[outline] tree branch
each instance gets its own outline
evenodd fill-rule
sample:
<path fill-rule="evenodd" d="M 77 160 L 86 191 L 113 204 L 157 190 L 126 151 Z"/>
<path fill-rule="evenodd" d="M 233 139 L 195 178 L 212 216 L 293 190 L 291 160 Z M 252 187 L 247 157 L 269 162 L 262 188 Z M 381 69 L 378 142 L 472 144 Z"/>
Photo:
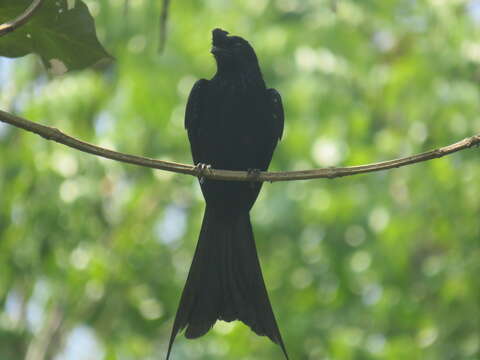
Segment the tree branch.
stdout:
<path fill-rule="evenodd" d="M 266 181 L 273 182 L 277 181 L 300 180 L 323 178 L 335 178 L 396 168 L 445 156 L 480 144 L 480 133 L 450 145 L 412 156 L 371 164 L 347 167 L 315 169 L 311 170 L 280 172 L 262 172 L 258 175 L 243 171 L 235 171 L 211 169 L 200 171 L 195 166 L 158 160 L 117 152 L 87 143 L 70 136 L 55 128 L 38 124 L 0 110 L 0 121 L 4 122 L 37 134 L 45 138 L 85 152 L 106 158 L 136 165 L 179 173 L 219 180 L 256 181 Z"/>
<path fill-rule="evenodd" d="M 6 35 L 8 33 L 13 31 L 19 27 L 23 25 L 31 18 L 34 13 L 40 6 L 43 2 L 43 0 L 34 0 L 29 6 L 23 13 L 13 20 L 0 25 L 0 36 Z"/>

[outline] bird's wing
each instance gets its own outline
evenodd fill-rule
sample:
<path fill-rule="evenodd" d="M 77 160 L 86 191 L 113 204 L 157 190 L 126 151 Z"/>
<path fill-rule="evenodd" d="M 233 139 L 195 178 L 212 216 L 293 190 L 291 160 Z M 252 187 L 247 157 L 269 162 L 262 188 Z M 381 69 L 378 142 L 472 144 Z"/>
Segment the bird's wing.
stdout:
<path fill-rule="evenodd" d="M 276 137 L 279 141 L 282 137 L 284 128 L 284 111 L 281 96 L 276 89 L 270 88 L 272 89 L 267 89 L 268 95 L 270 100 L 272 112 L 274 120 L 274 128 Z"/>
<path fill-rule="evenodd" d="M 195 165 L 199 162 L 202 157 L 200 153 L 200 149 L 198 145 L 198 135 L 201 122 L 204 101 L 206 92 L 206 88 L 208 84 L 208 80 L 204 79 L 199 79 L 194 85 L 190 93 L 187 103 L 185 115 L 185 121 L 184 125 L 187 130 L 191 148 L 192 155 Z"/>
<path fill-rule="evenodd" d="M 194 130 L 198 125 L 199 119 L 201 115 L 203 95 L 205 94 L 205 90 L 208 80 L 204 79 L 199 79 L 194 85 L 189 95 L 186 108 L 185 119 L 185 128 L 189 131 Z"/>

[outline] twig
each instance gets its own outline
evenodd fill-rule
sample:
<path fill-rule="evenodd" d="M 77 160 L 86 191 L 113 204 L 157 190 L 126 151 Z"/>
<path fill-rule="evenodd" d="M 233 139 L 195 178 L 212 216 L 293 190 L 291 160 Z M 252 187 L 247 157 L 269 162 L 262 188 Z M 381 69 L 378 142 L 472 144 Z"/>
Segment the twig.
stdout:
<path fill-rule="evenodd" d="M 19 27 L 23 25 L 31 18 L 34 13 L 40 6 L 43 2 L 43 0 L 33 0 L 29 7 L 20 15 L 15 19 L 0 25 L 0 36 L 6 35 L 8 33 L 13 31 Z"/>
<path fill-rule="evenodd" d="M 164 49 L 166 43 L 167 31 L 168 11 L 169 11 L 170 0 L 163 0 L 161 13 L 160 18 L 160 27 L 159 50 L 158 48 L 159 53 L 162 53 Z"/>
<path fill-rule="evenodd" d="M 337 0 L 330 0 L 330 7 L 332 11 L 332 12 L 336 13 L 338 8 L 338 4 Z"/>
<path fill-rule="evenodd" d="M 252 181 L 269 181 L 269 182 L 326 178 L 332 179 L 334 178 L 373 172 L 400 167 L 445 156 L 452 153 L 472 147 L 480 144 L 480 133 L 453 144 L 412 156 L 371 164 L 347 167 L 315 169 L 311 170 L 280 172 L 262 172 L 252 180 L 251 174 L 247 171 L 235 171 L 212 169 L 201 174 L 205 178 L 221 180 Z M 0 121 L 4 122 L 37 134 L 45 138 L 85 152 L 110 159 L 151 168 L 159 169 L 173 172 L 198 176 L 199 172 L 197 167 L 190 165 L 164 161 L 121 153 L 87 143 L 72 137 L 55 128 L 38 124 L 0 110 Z"/>
<path fill-rule="evenodd" d="M 62 331 L 65 325 L 65 313 L 59 304 L 54 304 L 46 316 L 43 327 L 39 332 L 32 340 L 29 345 L 25 357 L 26 360 L 43 360 L 52 358 L 54 352 L 53 350 L 61 339 L 62 335 L 64 335 L 66 331 Z"/>

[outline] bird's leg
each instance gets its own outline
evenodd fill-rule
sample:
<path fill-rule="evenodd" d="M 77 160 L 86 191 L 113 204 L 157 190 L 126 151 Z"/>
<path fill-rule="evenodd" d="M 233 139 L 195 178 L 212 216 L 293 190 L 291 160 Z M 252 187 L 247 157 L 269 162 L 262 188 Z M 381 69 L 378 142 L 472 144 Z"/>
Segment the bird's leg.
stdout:
<path fill-rule="evenodd" d="M 248 175 L 253 181 L 250 182 L 251 189 L 252 188 L 253 188 L 257 185 L 257 181 L 254 180 L 257 180 L 261 172 L 261 170 L 259 169 L 255 169 L 249 168 L 247 171 Z"/>
<path fill-rule="evenodd" d="M 195 166 L 195 171 L 199 180 L 200 184 L 203 184 L 205 180 L 204 174 L 210 171 L 211 167 L 212 166 L 207 164 L 201 163 L 197 163 Z"/>

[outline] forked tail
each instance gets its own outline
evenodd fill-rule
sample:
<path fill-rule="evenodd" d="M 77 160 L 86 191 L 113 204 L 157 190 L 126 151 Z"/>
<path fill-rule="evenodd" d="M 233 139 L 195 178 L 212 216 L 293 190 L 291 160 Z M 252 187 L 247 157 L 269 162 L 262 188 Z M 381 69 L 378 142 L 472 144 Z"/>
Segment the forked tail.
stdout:
<path fill-rule="evenodd" d="M 259 262 L 248 211 L 234 216 L 216 212 L 207 206 L 204 216 L 201 230 L 194 257 L 182 295 L 175 319 L 170 339 L 167 356 L 168 360 L 174 340 L 178 332 L 186 327 L 185 336 L 190 339 L 199 337 L 208 332 L 217 319 L 227 321 L 240 320 L 250 327 L 256 334 L 269 337 L 272 341 L 280 346 L 287 360 L 288 356 L 267 294 Z"/>

